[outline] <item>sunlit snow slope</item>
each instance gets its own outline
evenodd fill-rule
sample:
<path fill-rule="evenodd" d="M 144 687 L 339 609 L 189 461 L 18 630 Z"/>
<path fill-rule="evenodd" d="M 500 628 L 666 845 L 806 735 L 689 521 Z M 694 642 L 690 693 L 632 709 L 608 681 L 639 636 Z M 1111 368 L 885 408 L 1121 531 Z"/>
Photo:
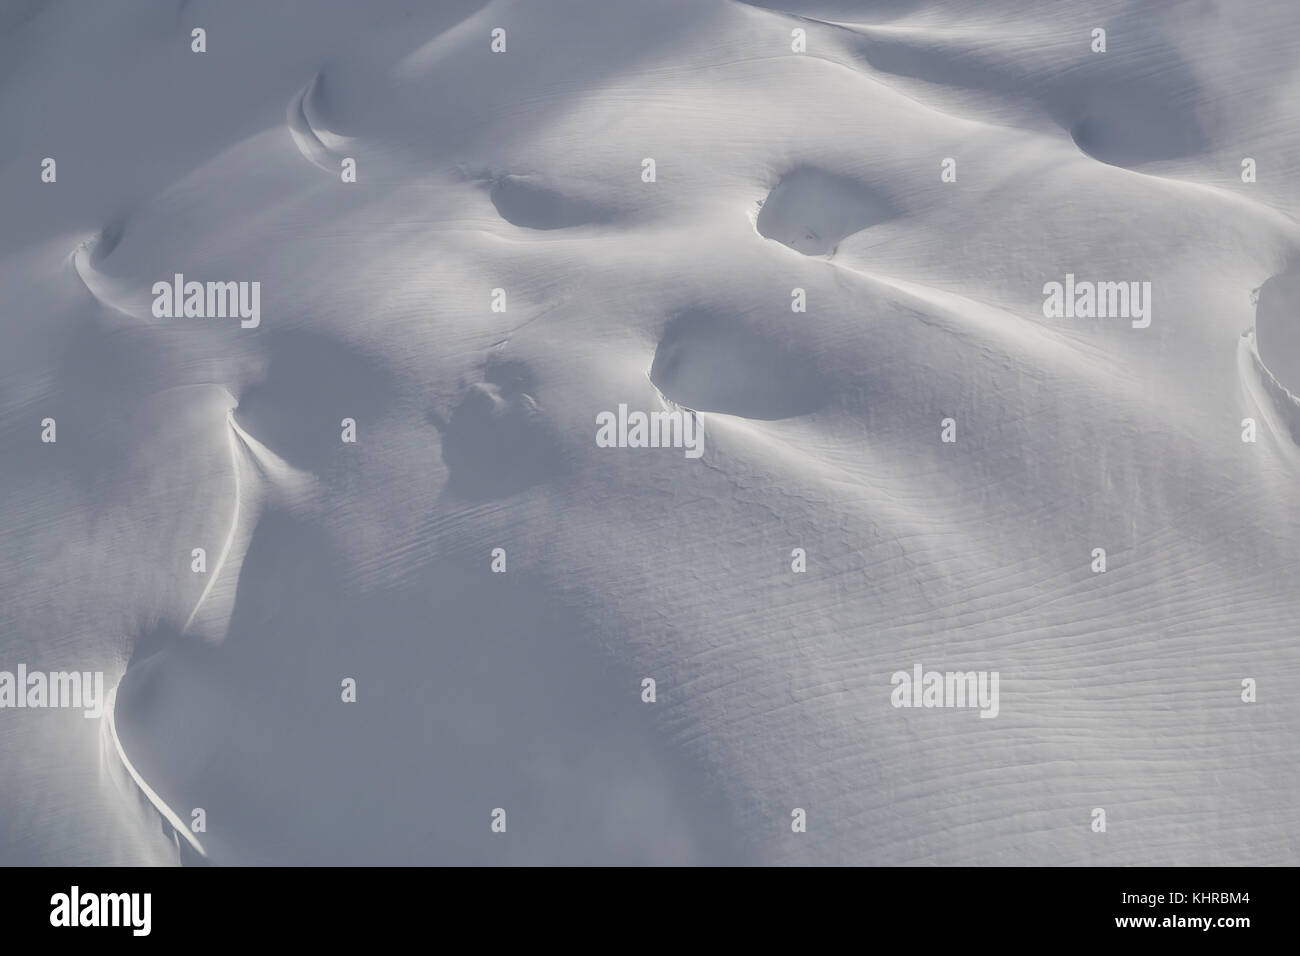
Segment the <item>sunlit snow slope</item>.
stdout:
<path fill-rule="evenodd" d="M 103 671 L 113 702 L 99 720 L 72 709 L 0 709 L 0 864 L 278 863 L 1300 864 L 1300 586 L 1300 8 L 1285 0 L 1054 3 L 1049 0 L 437 0 L 7 2 L 0 16 L 0 669 Z M 914 668 L 1000 673 L 1000 712 L 892 706 L 891 675 Z M 694 410 L 705 431 L 702 458 L 675 448 L 597 447 L 596 416 L 619 410 Z M 260 320 L 156 317 L 152 288 L 174 278 L 261 283 Z M 1122 317 L 1047 317 L 1044 285 L 1077 280 L 1150 283 L 1148 328 Z"/>

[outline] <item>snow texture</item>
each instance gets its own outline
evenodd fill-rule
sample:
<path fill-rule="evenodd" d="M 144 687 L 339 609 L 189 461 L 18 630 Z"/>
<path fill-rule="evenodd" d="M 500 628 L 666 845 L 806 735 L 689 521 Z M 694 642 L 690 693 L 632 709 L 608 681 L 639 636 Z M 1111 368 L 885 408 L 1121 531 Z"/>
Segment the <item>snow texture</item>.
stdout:
<path fill-rule="evenodd" d="M 0 708 L 0 864 L 1300 864 L 1300 398 L 1300 7 L 1289 1 L 1004 0 L 409 0 L 2 2 L 0 20 L 0 671 L 103 671 L 111 702 L 99 720 L 69 708 Z M 894 706 L 892 676 L 915 667 L 1000 674 L 1000 711 Z M 699 416 L 705 450 L 597 446 L 596 417 L 620 409 Z M 159 315 L 155 282 L 259 282 L 259 319 Z M 1103 312 L 1046 316 L 1044 286 L 1077 281 L 1151 284 L 1149 327 Z"/>

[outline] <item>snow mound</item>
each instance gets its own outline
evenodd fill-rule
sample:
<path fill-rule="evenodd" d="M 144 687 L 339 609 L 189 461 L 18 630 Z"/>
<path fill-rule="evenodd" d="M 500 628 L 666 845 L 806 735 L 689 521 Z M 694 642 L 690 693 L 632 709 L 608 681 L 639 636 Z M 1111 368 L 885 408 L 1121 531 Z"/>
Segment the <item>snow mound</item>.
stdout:
<path fill-rule="evenodd" d="M 495 363 L 485 371 L 485 380 L 466 387 L 445 423 L 434 411 L 430 418 L 442 433 L 441 453 L 449 472 L 448 489 L 464 499 L 481 500 L 511 496 L 559 475 L 562 464 L 557 452 L 556 435 L 545 419 L 532 393 L 537 390 L 530 371 L 520 363 Z"/>
<path fill-rule="evenodd" d="M 809 256 L 832 254 L 844 238 L 892 217 L 893 212 L 887 202 L 874 192 L 854 179 L 811 166 L 798 166 L 782 176 L 763 201 L 754 226 L 760 234 Z"/>
<path fill-rule="evenodd" d="M 760 323 L 712 309 L 692 309 L 671 318 L 656 348 L 649 375 L 652 382 L 672 402 L 699 411 L 712 411 L 751 419 L 776 420 L 809 414 L 824 406 L 831 396 L 813 358 L 805 349 L 798 334 L 777 334 Z"/>
<path fill-rule="evenodd" d="M 1267 280 L 1260 289 L 1256 313 L 1257 348 L 1261 359 L 1277 382 L 1293 395 L 1300 396 L 1300 271 L 1276 275 Z"/>
<path fill-rule="evenodd" d="M 1036 0 L 316 0 L 311 4 L 0 3 L 0 667 L 100 671 L 115 693 L 107 725 L 69 709 L 0 710 L 0 864 L 301 863 L 1295 865 L 1300 811 L 1295 799 L 1300 545 L 1296 262 L 1300 253 L 1300 27 L 1292 4 L 1086 4 Z M 1000 673 L 1000 712 L 893 706 L 892 675 L 916 668 Z M 597 422 L 615 410 L 654 414 L 659 404 L 697 411 L 706 451 L 597 444 Z M 198 283 L 259 282 L 260 325 L 221 315 L 154 316 L 152 288 L 178 275 Z M 1097 291 L 1092 307 L 1052 314 L 1044 291 L 1059 283 Z M 1148 287 L 1146 325 L 1135 325 L 1120 291 Z M 191 53 L 190 29 L 202 25 L 208 51 Z"/>
<path fill-rule="evenodd" d="M 519 227 L 538 230 L 554 230 L 605 222 L 612 218 L 612 212 L 579 196 L 567 195 L 538 183 L 526 176 L 506 175 L 495 180 L 491 186 L 489 194 L 494 206 L 503 219 Z"/>

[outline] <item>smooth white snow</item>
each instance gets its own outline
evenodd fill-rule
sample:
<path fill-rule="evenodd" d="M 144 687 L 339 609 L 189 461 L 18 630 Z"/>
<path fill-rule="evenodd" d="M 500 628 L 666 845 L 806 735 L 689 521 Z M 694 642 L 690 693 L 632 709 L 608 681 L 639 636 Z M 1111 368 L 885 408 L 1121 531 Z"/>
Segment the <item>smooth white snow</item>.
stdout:
<path fill-rule="evenodd" d="M 52 864 L 285 863 L 1275 864 L 1300 863 L 1300 640 L 1300 342 L 1294 284 L 1300 229 L 1300 11 L 1281 0 L 1200 4 L 800 0 L 505 0 L 264 3 L 53 2 L 0 9 L 0 596 L 0 668 L 101 670 L 117 697 L 103 726 L 69 710 L 0 709 L 0 862 Z M 999 714 L 890 706 L 890 675 L 916 666 L 1000 673 Z M 683 405 L 702 416 L 705 452 L 595 446 L 595 416 L 623 404 L 646 412 Z M 1042 286 L 1066 277 L 1153 284 L 1150 328 L 1117 317 L 1045 318 Z M 151 286 L 178 273 L 198 281 L 260 281 L 262 319 L 153 317 Z M 207 30 L 207 53 L 191 52 L 192 28 Z"/>

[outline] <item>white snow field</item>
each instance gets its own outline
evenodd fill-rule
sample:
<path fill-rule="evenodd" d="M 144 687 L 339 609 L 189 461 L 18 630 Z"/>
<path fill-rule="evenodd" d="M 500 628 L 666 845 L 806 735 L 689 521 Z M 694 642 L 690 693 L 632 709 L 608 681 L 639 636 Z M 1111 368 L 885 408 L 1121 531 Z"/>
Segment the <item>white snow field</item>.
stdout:
<path fill-rule="evenodd" d="M 1300 7 L 1288 0 L 764 0 L 0 1 L 0 864 L 1300 864 Z M 996 719 L 967 707 L 896 706 L 894 675 L 917 668 L 1000 676 Z M 703 425 L 703 456 L 675 447 L 601 447 L 596 419 L 621 407 Z M 14 676 L 26 672 L 104 672 L 103 716 L 40 704 Z M 175 280 L 246 284 L 245 314 L 171 316 Z M 1099 295 L 1053 313 L 1048 284 Z"/>

